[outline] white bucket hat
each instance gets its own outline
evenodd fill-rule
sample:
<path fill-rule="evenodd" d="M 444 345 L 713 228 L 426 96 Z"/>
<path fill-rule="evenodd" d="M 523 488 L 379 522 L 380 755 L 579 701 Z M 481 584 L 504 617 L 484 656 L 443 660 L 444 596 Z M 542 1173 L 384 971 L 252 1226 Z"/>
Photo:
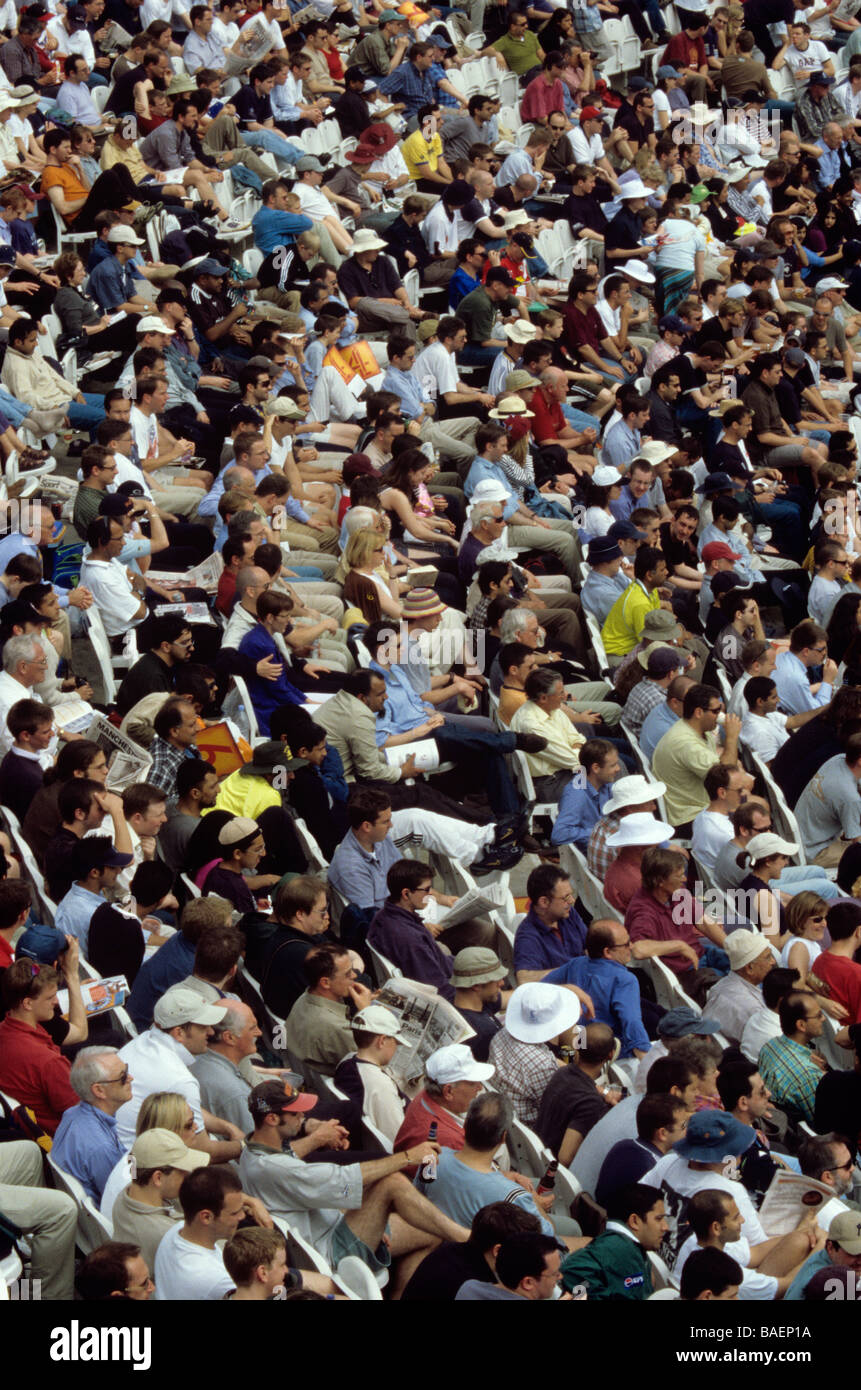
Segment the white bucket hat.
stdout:
<path fill-rule="evenodd" d="M 621 184 L 619 196 L 622 200 L 626 200 L 636 198 L 647 198 L 651 196 L 651 190 L 645 186 L 640 178 L 634 178 L 630 182 Z"/>
<path fill-rule="evenodd" d="M 641 262 L 630 260 L 623 263 L 616 269 L 615 273 L 622 273 L 645 284 L 654 284 L 656 278 L 654 274 Z"/>
<path fill-rule="evenodd" d="M 633 805 L 642 805 L 666 794 L 666 785 L 661 782 L 650 782 L 641 774 L 620 778 L 614 783 L 611 797 L 605 805 L 604 814 L 609 814 Z"/>
<path fill-rule="evenodd" d="M 360 253 L 371 250 L 388 250 L 387 244 L 371 229 L 359 229 L 353 235 L 353 243 L 352 254 Z"/>
<path fill-rule="evenodd" d="M 739 929 L 729 933 L 726 938 L 725 949 L 729 957 L 731 970 L 737 971 L 756 960 L 766 952 L 771 950 L 768 940 L 759 932 L 748 929 Z"/>
<path fill-rule="evenodd" d="M 580 1014 L 580 1002 L 575 994 L 562 986 L 540 982 L 531 982 L 517 987 L 510 998 L 505 1017 L 505 1028 L 517 1040 L 529 1043 L 541 1043 L 546 1042 L 571 1028 L 578 1021 Z"/>
<path fill-rule="evenodd" d="M 672 457 L 678 452 L 677 448 L 659 440 L 642 442 L 635 457 L 644 459 L 653 466 L 658 464 Z"/>
<path fill-rule="evenodd" d="M 473 506 L 480 502 L 506 502 L 511 495 L 510 491 L 500 482 L 492 478 L 482 479 L 476 486 L 469 504 Z"/>
<path fill-rule="evenodd" d="M 504 325 L 503 330 L 506 337 L 513 342 L 520 344 L 524 344 L 536 338 L 538 331 L 537 326 L 524 320 L 518 319 L 513 323 Z"/>
<path fill-rule="evenodd" d="M 631 846 L 642 846 L 659 845 L 672 838 L 675 832 L 673 827 L 659 820 L 649 812 L 639 812 L 624 818 L 615 832 L 607 838 L 606 844 L 615 848 L 621 848 Z"/>
<path fill-rule="evenodd" d="M 605 487 L 621 484 L 622 478 L 617 469 L 609 465 L 598 465 L 592 474 L 591 481 L 598 486 Z"/>

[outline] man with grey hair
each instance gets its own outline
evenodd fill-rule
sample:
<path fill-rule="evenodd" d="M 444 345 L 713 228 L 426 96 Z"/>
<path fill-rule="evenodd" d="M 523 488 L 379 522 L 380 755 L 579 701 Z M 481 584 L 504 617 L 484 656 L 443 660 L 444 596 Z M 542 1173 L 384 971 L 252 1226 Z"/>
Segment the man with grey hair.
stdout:
<path fill-rule="evenodd" d="M 525 606 L 505 612 L 500 623 L 500 648 L 510 642 L 520 642 L 535 652 L 538 666 L 551 665 L 558 670 L 564 681 L 568 665 L 560 659 L 560 653 L 546 650 L 545 640 L 552 635 L 551 629 L 556 626 L 554 610 L 550 608 L 532 609 Z M 621 718 L 622 706 L 606 698 L 611 688 L 607 682 L 598 681 L 566 685 L 566 691 L 569 697 L 564 706 L 565 712 L 577 723 L 593 723 L 617 724 Z M 502 688 L 503 676 L 497 655 L 492 665 L 489 678 L 491 690 L 497 695 Z"/>
<path fill-rule="evenodd" d="M 8 713 L 12 706 L 22 699 L 29 697 L 33 687 L 46 678 L 48 663 L 42 642 L 36 636 L 13 636 L 4 644 L 2 655 L 3 670 L 0 674 L 0 751 L 4 754 L 10 751 L 13 741 L 7 722 Z M 45 749 L 45 757 L 40 756 L 39 761 L 46 768 L 52 764 L 54 754 Z"/>
<path fill-rule="evenodd" d="M 222 647 L 238 649 L 243 637 L 254 627 L 257 621 L 256 610 L 257 598 L 269 589 L 271 582 L 267 572 L 258 566 L 246 566 L 238 572 L 236 583 L 236 601 L 222 639 Z M 265 676 L 267 671 L 258 670 L 258 675 Z M 258 666 L 267 664 L 261 661 Z"/>
<path fill-rule="evenodd" d="M 81 1103 L 64 1111 L 56 1131 L 52 1148 L 52 1157 L 59 1167 L 80 1181 L 88 1195 L 98 1207 L 108 1177 L 126 1149 L 117 1136 L 115 1116 L 120 1107 L 132 1097 L 132 1075 L 115 1048 L 103 1046 L 90 1046 L 79 1051 L 71 1067 L 69 1080 Z"/>
<path fill-rule="evenodd" d="M 214 1026 L 207 1050 L 195 1060 L 190 1069 L 199 1082 L 202 1103 L 206 1109 L 237 1126 L 244 1133 L 250 1133 L 254 1126 L 247 1102 L 251 1089 L 261 1078 L 256 1077 L 252 1083 L 248 1081 L 240 1068 L 242 1062 L 256 1053 L 261 1030 L 250 1006 L 238 1000 L 228 998 L 224 1003 L 223 1019 Z"/>

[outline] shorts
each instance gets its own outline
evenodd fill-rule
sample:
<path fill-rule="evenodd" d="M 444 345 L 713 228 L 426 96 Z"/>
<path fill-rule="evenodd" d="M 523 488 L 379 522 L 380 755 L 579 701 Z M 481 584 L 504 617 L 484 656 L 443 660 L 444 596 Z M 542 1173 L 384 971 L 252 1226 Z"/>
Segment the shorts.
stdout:
<path fill-rule="evenodd" d="M 387 1245 L 382 1241 L 374 1253 L 352 1230 L 343 1216 L 332 1233 L 330 1241 L 330 1263 L 334 1272 L 342 1259 L 348 1256 L 356 1256 L 366 1264 L 375 1276 L 380 1270 L 389 1268 L 391 1264 L 391 1254 Z"/>

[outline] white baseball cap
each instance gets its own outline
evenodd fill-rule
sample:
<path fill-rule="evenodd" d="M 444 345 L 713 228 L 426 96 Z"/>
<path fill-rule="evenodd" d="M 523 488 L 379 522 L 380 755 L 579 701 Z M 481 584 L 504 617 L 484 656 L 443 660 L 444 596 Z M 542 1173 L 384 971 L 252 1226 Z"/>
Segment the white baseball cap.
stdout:
<path fill-rule="evenodd" d="M 794 856 L 798 851 L 799 845 L 786 840 L 772 832 L 763 832 L 754 836 L 748 841 L 747 850 L 752 862 L 760 861 L 775 855 Z"/>
<path fill-rule="evenodd" d="M 462 1043 L 448 1045 L 438 1049 L 427 1058 L 425 1065 L 426 1076 L 440 1085 L 453 1084 L 460 1082 L 486 1082 L 494 1075 L 495 1067 L 488 1063 L 477 1062 L 468 1046 Z"/>
<path fill-rule="evenodd" d="M 154 1009 L 154 1020 L 158 1027 L 165 1030 L 181 1025 L 192 1023 L 212 1026 L 223 1021 L 225 1012 L 223 1007 L 206 1003 L 197 992 L 181 985 L 177 985 L 168 990 L 156 1003 Z"/>
<path fill-rule="evenodd" d="M 410 1040 L 404 1035 L 400 1033 L 400 1021 L 392 1011 L 381 1005 L 372 1004 L 355 1014 L 351 1021 L 352 1029 L 393 1038 L 401 1045 L 410 1046 Z"/>

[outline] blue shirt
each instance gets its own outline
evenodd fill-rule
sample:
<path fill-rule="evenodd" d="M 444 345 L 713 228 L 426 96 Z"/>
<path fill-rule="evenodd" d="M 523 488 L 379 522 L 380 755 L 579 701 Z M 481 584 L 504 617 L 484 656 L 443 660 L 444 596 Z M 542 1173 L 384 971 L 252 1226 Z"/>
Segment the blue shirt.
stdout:
<path fill-rule="evenodd" d="M 305 215 L 272 208 L 263 207 L 252 218 L 252 228 L 255 246 L 267 256 L 279 247 L 291 244 L 301 232 L 310 230 L 313 224 L 310 218 Z"/>
<path fill-rule="evenodd" d="M 514 971 L 543 971 L 552 970 L 567 963 L 572 958 L 583 954 L 587 928 L 573 906 L 567 917 L 558 921 L 552 929 L 542 922 L 531 908 L 516 929 L 513 953 Z"/>
<path fill-rule="evenodd" d="M 822 682 L 817 693 L 812 692 L 806 668 L 798 656 L 789 651 L 783 651 L 778 655 L 773 676 L 777 689 L 781 709 L 788 714 L 798 714 L 829 704 L 833 695 L 832 685 Z"/>
<path fill-rule="evenodd" d="M 58 906 L 54 925 L 66 934 L 71 934 L 78 939 L 81 954 L 85 959 L 88 955 L 88 935 L 90 923 L 94 912 L 107 901 L 102 894 L 95 894 L 75 881 Z"/>
<path fill-rule="evenodd" d="M 704 528 L 699 538 L 698 545 L 698 553 L 701 559 L 703 549 L 709 542 L 719 542 L 727 545 L 736 553 L 741 553 L 741 558 L 733 562 L 733 570 L 748 583 L 756 583 L 761 582 L 761 574 L 752 568 L 749 562 L 751 553 L 746 542 L 737 532 L 727 535 L 713 523 Z"/>
<path fill-rule="evenodd" d="M 395 96 L 404 103 L 405 109 L 402 114 L 407 119 L 416 114 L 421 106 L 438 104 L 437 89 L 429 71 L 421 73 L 411 61 L 402 63 L 376 84 L 380 93 L 387 96 Z"/>
<path fill-rule="evenodd" d="M 284 659 L 273 638 L 261 624 L 257 623 L 241 640 L 239 653 L 254 665 L 266 657 L 273 658 L 281 664 L 281 673 L 275 681 L 249 674 L 247 678 L 248 689 L 261 732 L 269 737 L 269 723 L 272 713 L 285 704 L 303 705 L 305 697 L 287 678 Z"/>
<path fill-rule="evenodd" d="M 348 902 L 362 908 L 381 908 L 388 898 L 387 873 L 390 868 L 403 857 L 390 835 L 375 846 L 373 854 L 364 849 L 351 829 L 334 852 L 327 874 L 328 880 Z"/>
<path fill-rule="evenodd" d="M 827 149 L 820 140 L 819 147 L 823 152 L 817 157 L 819 185 L 821 189 L 829 188 L 840 175 L 842 169 L 839 151 Z"/>
<path fill-rule="evenodd" d="M 414 1185 L 420 1193 L 431 1198 L 435 1207 L 455 1221 L 469 1228 L 476 1213 L 482 1208 L 492 1203 L 501 1202 L 520 1207 L 539 1219 L 543 1234 L 553 1236 L 553 1227 L 536 1205 L 534 1196 L 498 1171 L 484 1172 L 468 1167 L 458 1159 L 455 1150 L 445 1147 L 439 1155 L 436 1180 L 429 1183 L 423 1179 L 421 1167 L 414 1180 Z"/>
<path fill-rule="evenodd" d="M 805 1261 L 784 1296 L 784 1301 L 803 1301 L 804 1289 L 816 1273 L 830 1265 L 832 1261 L 826 1250 L 822 1249 L 810 1255 Z"/>
<path fill-rule="evenodd" d="M 508 499 L 503 505 L 503 518 L 508 521 L 518 508 L 519 504 L 518 497 L 513 491 L 500 465 L 492 462 L 481 456 L 477 456 L 471 465 L 466 479 L 463 486 L 466 497 L 470 500 L 479 482 L 486 479 L 491 479 L 504 487 L 508 494 Z"/>
<path fill-rule="evenodd" d="M 641 431 L 632 430 L 623 420 L 618 420 L 607 432 L 602 447 L 602 456 L 605 463 L 626 471 L 630 462 L 639 452 L 641 444 Z M 611 504 L 611 510 L 616 516 L 615 504 Z M 627 517 L 617 516 L 621 520 Z"/>
<path fill-rule="evenodd" d="M 128 301 L 136 294 L 135 275 L 128 265 L 122 266 L 115 255 L 110 255 L 102 260 L 90 274 L 88 289 L 89 294 L 96 300 L 103 312 L 112 312 L 120 305 Z"/>
<path fill-rule="evenodd" d="M 612 794 L 612 783 L 596 789 L 587 781 L 582 785 L 578 785 L 576 776 L 566 786 L 560 799 L 557 815 L 551 834 L 552 844 L 559 845 L 572 842 L 585 853 L 592 830 L 603 813 L 603 809 Z"/>
<path fill-rule="evenodd" d="M 604 624 L 611 609 L 619 597 L 633 580 L 620 569 L 614 577 L 591 570 L 581 588 L 581 602 L 586 609 L 595 616 L 600 626 Z"/>
<path fill-rule="evenodd" d="M 116 1118 L 103 1112 L 85 1101 L 63 1112 L 53 1140 L 52 1156 L 60 1168 L 77 1178 L 96 1205 L 100 1204 L 103 1191 L 110 1173 L 125 1151 L 116 1134 Z"/>
<path fill-rule="evenodd" d="M 621 964 L 604 958 L 593 960 L 584 955 L 569 961 L 545 977 L 545 983 L 574 984 L 587 992 L 593 1001 L 596 1021 L 608 1024 L 621 1042 L 621 1057 L 633 1056 L 633 1050 L 648 1051 L 651 1044 L 642 1020 L 639 986 L 633 973 Z"/>
<path fill-rule="evenodd" d="M 478 278 L 473 278 L 463 267 L 458 267 L 449 283 L 448 292 L 448 301 L 450 310 L 454 312 L 462 299 L 468 294 L 479 287 L 481 282 Z"/>
<path fill-rule="evenodd" d="M 386 702 L 384 708 L 377 717 L 375 731 L 377 746 L 383 745 L 390 736 L 407 733 L 426 721 L 431 711 L 414 688 L 403 668 L 395 666 L 385 669 L 372 660 L 369 667 L 383 678 L 386 684 Z"/>
<path fill-rule="evenodd" d="M 650 761 L 659 741 L 679 717 L 665 701 L 653 708 L 647 716 L 641 728 L 639 739 L 641 749 Z"/>
<path fill-rule="evenodd" d="M 137 975 L 125 1008 L 140 1032 L 152 1025 L 154 1005 L 168 989 L 193 973 L 195 954 L 195 948 L 180 931 L 176 931 L 155 953 L 149 960 L 145 961 Z"/>
<path fill-rule="evenodd" d="M 430 402 L 430 398 L 415 375 L 410 371 L 405 371 L 389 366 L 379 389 L 392 392 L 399 397 L 403 411 L 412 419 L 417 418 L 422 412 L 423 405 Z"/>

